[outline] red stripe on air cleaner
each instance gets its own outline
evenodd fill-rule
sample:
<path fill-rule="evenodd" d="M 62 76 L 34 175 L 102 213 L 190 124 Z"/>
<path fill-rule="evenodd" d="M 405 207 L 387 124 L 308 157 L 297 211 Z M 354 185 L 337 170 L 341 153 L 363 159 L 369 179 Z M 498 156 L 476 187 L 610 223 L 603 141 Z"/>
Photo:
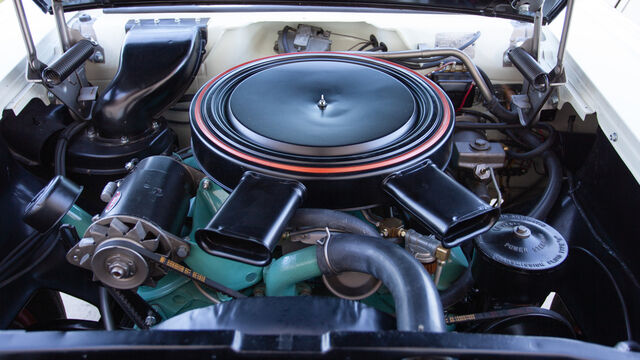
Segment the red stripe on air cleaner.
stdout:
<path fill-rule="evenodd" d="M 439 87 L 430 80 L 418 73 L 410 69 L 403 67 L 392 62 L 361 55 L 350 55 L 377 60 L 413 73 L 425 81 L 438 94 L 444 105 L 443 121 L 432 137 L 417 147 L 405 153 L 392 158 L 377 162 L 359 165 L 339 167 L 306 167 L 280 163 L 258 158 L 242 152 L 229 146 L 216 137 L 203 123 L 201 111 L 201 105 L 204 95 L 210 86 L 221 77 L 238 68 L 251 63 L 275 57 L 289 55 L 291 54 L 280 54 L 246 62 L 234 67 L 220 74 L 208 82 L 200 92 L 196 100 L 195 113 L 196 123 L 205 136 L 217 146 L 227 152 L 235 156 L 252 163 L 288 171 L 305 173 L 324 174 L 345 173 L 372 170 L 397 164 L 410 159 L 418 155 L 427 150 L 444 136 L 451 121 L 451 114 L 449 106 L 447 106 L 448 100 L 446 96 Z M 322 52 L 314 54 L 325 54 L 329 53 L 340 54 L 335 52 Z"/>

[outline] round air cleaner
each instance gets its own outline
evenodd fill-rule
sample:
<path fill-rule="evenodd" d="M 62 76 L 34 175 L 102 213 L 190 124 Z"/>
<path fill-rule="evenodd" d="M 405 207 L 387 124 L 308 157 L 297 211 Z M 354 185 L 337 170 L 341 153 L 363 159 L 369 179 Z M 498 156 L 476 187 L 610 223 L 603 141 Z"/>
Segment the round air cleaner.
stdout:
<path fill-rule="evenodd" d="M 543 222 L 526 216 L 511 214 L 504 214 L 489 231 L 475 238 L 475 242 L 477 251 L 473 261 L 472 273 L 480 288 L 486 289 L 491 294 L 517 302 L 530 302 L 541 301 L 552 289 L 548 285 L 554 282 L 548 280 L 554 271 L 566 258 L 568 254 L 568 245 L 566 241 L 555 229 Z"/>
<path fill-rule="evenodd" d="M 432 221 L 423 219 L 431 216 L 448 218 L 432 219 L 437 234 L 467 234 L 469 228 L 478 231 L 476 219 L 479 213 L 485 229 L 490 219 L 483 218 L 485 204 L 439 171 L 448 163 L 451 152 L 451 138 L 454 122 L 454 112 L 450 101 L 441 89 L 421 75 L 396 64 L 363 56 L 334 53 L 295 53 L 260 59 L 230 69 L 205 84 L 195 96 L 191 108 L 192 143 L 195 156 L 204 171 L 228 190 L 240 188 L 259 194 L 279 194 L 290 197 L 288 201 L 281 201 L 279 206 L 288 206 L 294 210 L 298 206 L 338 209 L 361 208 L 394 200 L 405 206 L 407 202 L 415 205 L 424 202 L 414 198 L 408 200 L 406 185 L 415 188 L 417 179 L 425 181 L 434 189 L 445 186 L 431 195 L 441 196 L 451 189 L 459 194 L 452 201 L 462 207 L 451 208 L 451 201 L 442 209 L 429 209 L 413 206 L 408 210 L 428 225 Z M 214 223 L 217 233 L 225 233 L 224 246 L 214 243 L 212 233 L 201 232 L 201 244 L 208 252 L 241 260 L 247 258 L 247 254 L 227 255 L 239 228 L 230 229 L 231 224 Z M 252 233 L 251 240 L 260 244 L 268 241 Z M 232 211 L 240 211 L 247 218 L 248 203 Z M 265 247 L 253 247 L 252 254 L 265 253 Z M 251 182 L 251 186 L 238 186 L 242 179 Z M 266 209 L 259 209 L 255 215 L 263 217 Z M 236 196 L 236 199 L 252 199 L 252 196 Z M 287 216 L 280 216 L 277 221 L 289 220 Z M 278 226 L 270 229 L 271 233 L 281 230 Z M 428 192 L 421 191 L 420 197 L 429 196 Z M 274 204 L 269 211 L 278 212 Z M 475 212 L 470 216 L 470 205 Z"/>
<path fill-rule="evenodd" d="M 451 152 L 451 135 L 453 127 L 453 110 L 447 96 L 432 82 L 412 71 L 394 64 L 361 56 L 325 53 L 281 55 L 258 60 L 233 68 L 210 81 L 196 95 L 191 110 L 194 152 L 203 169 L 228 189 L 234 189 L 245 170 L 250 170 L 279 177 L 302 180 L 308 189 L 306 205 L 325 208 L 355 208 L 373 205 L 384 201 L 379 185 L 384 177 L 395 171 L 429 159 L 442 168 L 447 162 Z"/>

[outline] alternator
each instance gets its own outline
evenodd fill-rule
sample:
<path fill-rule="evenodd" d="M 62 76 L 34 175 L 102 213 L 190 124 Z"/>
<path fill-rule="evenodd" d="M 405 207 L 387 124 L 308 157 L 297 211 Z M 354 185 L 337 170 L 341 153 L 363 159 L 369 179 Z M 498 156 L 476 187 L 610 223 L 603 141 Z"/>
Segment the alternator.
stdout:
<path fill-rule="evenodd" d="M 155 263 L 151 263 L 138 253 L 128 248 L 119 246 L 118 242 L 123 240 L 170 258 L 177 257 L 185 257 L 189 252 L 189 244 L 181 239 L 144 220 L 126 216 L 116 216 L 100 219 L 93 223 L 87 230 L 83 238 L 71 250 L 67 255 L 67 260 L 71 263 L 90 270 L 94 273 L 94 278 L 111 287 L 122 289 L 128 289 L 135 288 L 141 285 L 154 285 L 153 279 L 165 274 L 164 270 Z"/>
<path fill-rule="evenodd" d="M 67 260 L 72 264 L 91 270 L 94 274 L 94 278 L 108 286 L 120 289 L 131 289 L 143 285 L 154 285 L 156 279 L 166 274 L 159 264 L 149 261 L 139 253 L 135 251 L 136 247 L 161 255 L 167 259 L 179 261 L 187 257 L 190 251 L 189 243 L 178 236 L 183 226 L 198 177 L 194 172 L 172 158 L 163 156 L 155 156 L 143 159 L 129 175 L 121 181 L 107 186 L 113 195 L 108 197 L 109 202 L 99 218 L 90 225 L 82 238 L 67 254 Z"/>

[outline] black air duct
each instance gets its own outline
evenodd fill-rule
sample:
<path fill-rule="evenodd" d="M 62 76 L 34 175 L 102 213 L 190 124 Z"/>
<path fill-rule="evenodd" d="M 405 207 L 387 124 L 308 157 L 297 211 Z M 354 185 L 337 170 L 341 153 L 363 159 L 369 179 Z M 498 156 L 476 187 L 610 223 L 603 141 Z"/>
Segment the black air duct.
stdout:
<path fill-rule="evenodd" d="M 434 163 L 428 162 L 426 164 L 390 175 L 383 183 L 384 190 L 396 201 L 426 226 L 446 247 L 453 247 L 486 231 L 496 222 L 500 214 L 499 209 L 487 204 L 470 191 L 443 172 Z"/>
<path fill-rule="evenodd" d="M 211 254 L 258 266 L 264 266 L 270 263 L 272 256 L 272 252 L 278 242 L 283 231 L 296 210 L 301 205 L 306 189 L 302 184 L 296 181 L 271 177 L 248 171 L 242 178 L 239 184 L 213 218 L 206 228 L 198 230 L 195 235 L 197 243 L 202 249 Z"/>
<path fill-rule="evenodd" d="M 132 137 L 139 136 L 150 128 L 154 119 L 182 96 L 194 79 L 200 66 L 206 42 L 206 20 L 196 24 L 193 20 L 183 19 L 178 23 L 172 19 L 155 24 L 152 20 L 136 23 L 130 22 L 127 26 L 127 32 L 121 54 L 119 67 L 115 77 L 97 102 L 94 123 L 101 136 L 109 138 Z"/>

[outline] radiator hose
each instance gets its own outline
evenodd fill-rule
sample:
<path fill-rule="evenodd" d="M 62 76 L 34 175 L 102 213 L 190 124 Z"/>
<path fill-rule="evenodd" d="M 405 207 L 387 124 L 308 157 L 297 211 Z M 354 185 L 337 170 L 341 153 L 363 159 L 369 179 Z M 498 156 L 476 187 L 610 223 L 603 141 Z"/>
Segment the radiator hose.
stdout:
<path fill-rule="evenodd" d="M 382 281 L 392 294 L 396 307 L 397 329 L 403 331 L 445 332 L 443 309 L 437 289 L 430 276 L 421 264 L 402 248 L 381 238 L 352 234 L 339 234 L 332 236 L 325 240 L 322 246 L 318 246 L 316 254 L 319 268 L 324 274 L 331 275 L 347 271 L 356 271 L 370 274 Z"/>

